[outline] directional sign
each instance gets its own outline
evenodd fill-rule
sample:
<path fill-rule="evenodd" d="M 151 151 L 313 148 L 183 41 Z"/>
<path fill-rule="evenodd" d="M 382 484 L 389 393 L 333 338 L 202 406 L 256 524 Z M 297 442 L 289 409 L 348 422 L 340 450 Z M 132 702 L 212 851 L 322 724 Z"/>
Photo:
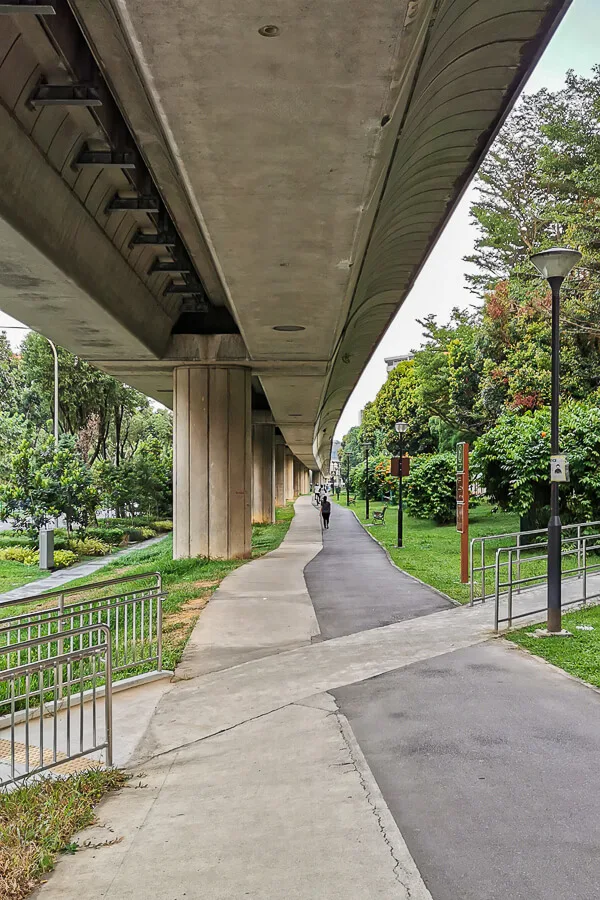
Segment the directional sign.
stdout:
<path fill-rule="evenodd" d="M 565 483 L 569 481 L 569 465 L 566 457 L 562 455 L 551 457 L 551 482 Z"/>

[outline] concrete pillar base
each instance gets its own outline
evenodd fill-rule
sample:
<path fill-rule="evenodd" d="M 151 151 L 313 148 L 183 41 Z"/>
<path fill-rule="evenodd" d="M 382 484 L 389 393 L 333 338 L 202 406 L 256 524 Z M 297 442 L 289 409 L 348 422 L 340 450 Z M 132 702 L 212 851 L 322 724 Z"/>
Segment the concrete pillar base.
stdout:
<path fill-rule="evenodd" d="M 284 449 L 284 494 L 286 502 L 295 500 L 294 491 L 294 457 L 290 449 L 286 446 Z"/>
<path fill-rule="evenodd" d="M 275 440 L 275 507 L 283 507 L 286 503 L 284 481 L 285 483 L 285 441 L 281 435 L 276 435 Z"/>
<path fill-rule="evenodd" d="M 252 487 L 252 524 L 273 523 L 275 519 L 275 449 L 274 438 L 275 426 L 271 423 L 253 423 L 252 430 L 253 464 Z"/>
<path fill-rule="evenodd" d="M 193 366 L 174 369 L 174 559 L 199 556 L 228 559 L 249 557 L 251 552 L 251 377 L 249 369 L 242 367 Z"/>

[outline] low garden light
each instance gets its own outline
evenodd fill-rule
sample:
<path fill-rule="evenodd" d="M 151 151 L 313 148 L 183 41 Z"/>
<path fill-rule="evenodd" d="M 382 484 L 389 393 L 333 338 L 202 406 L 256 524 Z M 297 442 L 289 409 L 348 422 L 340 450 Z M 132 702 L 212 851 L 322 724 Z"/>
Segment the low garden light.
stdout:
<path fill-rule="evenodd" d="M 581 259 L 580 251 L 567 248 L 552 248 L 531 256 L 531 261 L 542 277 L 548 281 L 552 294 L 552 334 L 551 343 L 552 363 L 551 386 L 551 455 L 554 459 L 559 453 L 560 340 L 560 289 L 564 280 Z M 548 584 L 547 607 L 547 629 L 549 634 L 560 634 L 562 629 L 561 612 L 561 523 L 559 509 L 559 482 L 551 471 L 551 511 L 548 529 Z"/>

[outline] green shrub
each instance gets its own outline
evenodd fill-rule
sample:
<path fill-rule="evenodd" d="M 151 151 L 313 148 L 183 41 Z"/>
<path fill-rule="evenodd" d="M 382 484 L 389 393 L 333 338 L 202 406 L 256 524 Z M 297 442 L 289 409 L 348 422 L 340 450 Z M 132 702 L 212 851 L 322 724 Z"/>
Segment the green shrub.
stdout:
<path fill-rule="evenodd" d="M 22 563 L 26 565 L 36 565 L 39 559 L 39 555 L 37 551 L 30 547 L 19 546 L 15 545 L 0 549 L 0 559 L 8 560 Z"/>
<path fill-rule="evenodd" d="M 172 520 L 165 519 L 163 520 L 157 520 L 150 523 L 152 528 L 157 532 L 171 532 L 173 529 L 173 524 Z"/>
<path fill-rule="evenodd" d="M 54 555 L 54 567 L 58 569 L 65 568 L 70 566 L 77 562 L 78 558 L 76 554 L 69 550 L 55 550 Z"/>
<path fill-rule="evenodd" d="M 35 539 L 23 534 L 17 534 L 13 532 L 5 532 L 0 535 L 0 548 L 17 546 L 24 547 L 34 547 L 37 540 Z"/>
<path fill-rule="evenodd" d="M 118 545 L 122 543 L 126 537 L 125 530 L 121 527 L 107 527 L 98 527 L 88 528 L 86 531 L 86 537 L 94 538 L 105 543 L 112 545 Z"/>
<path fill-rule="evenodd" d="M 110 552 L 110 545 L 102 541 L 92 537 L 87 537 L 84 539 L 75 539 L 70 541 L 69 548 L 79 555 L 84 556 L 103 556 Z"/>
<path fill-rule="evenodd" d="M 456 453 L 442 453 L 416 456 L 411 461 L 411 471 L 405 482 L 406 507 L 409 514 L 417 518 L 430 519 L 439 524 L 451 523 L 454 519 L 456 511 Z"/>
<path fill-rule="evenodd" d="M 141 527 L 140 531 L 142 535 L 143 539 L 149 539 L 156 536 L 156 532 L 153 528 L 149 527 Z"/>

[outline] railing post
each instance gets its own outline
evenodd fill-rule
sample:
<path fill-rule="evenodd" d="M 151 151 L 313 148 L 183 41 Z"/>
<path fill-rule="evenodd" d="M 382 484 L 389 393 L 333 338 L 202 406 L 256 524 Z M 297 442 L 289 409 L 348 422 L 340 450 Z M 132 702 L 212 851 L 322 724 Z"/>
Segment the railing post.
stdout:
<path fill-rule="evenodd" d="M 577 526 L 577 552 L 578 574 L 578 578 L 581 578 L 582 559 L 581 536 L 581 526 L 579 523 Z"/>
<path fill-rule="evenodd" d="M 481 538 L 481 567 L 482 589 L 482 594 L 481 599 L 484 603 L 486 599 L 486 578 L 485 555 L 485 538 Z"/>
<path fill-rule="evenodd" d="M 58 600 L 59 614 L 57 629 L 59 634 L 65 630 L 63 621 L 64 611 L 64 594 L 60 593 Z M 58 665 L 58 699 L 61 700 L 63 696 L 63 665 Z M 57 646 L 57 656 L 62 657 L 64 650 L 64 641 L 59 636 Z M 52 631 L 49 626 L 49 631 Z"/>
<path fill-rule="evenodd" d="M 507 610 L 508 626 L 512 628 L 513 598 L 513 549 L 508 549 L 508 573 Z"/>
<path fill-rule="evenodd" d="M 520 531 L 517 535 L 517 593 L 520 594 L 521 568 L 521 535 Z"/>
<path fill-rule="evenodd" d="M 106 756 L 108 768 L 113 765 L 112 741 L 113 737 L 112 706 L 112 638 L 110 629 L 106 628 L 105 634 L 106 644 L 106 660 L 105 667 L 106 671 L 105 680 L 105 724 L 107 748 Z"/>
<path fill-rule="evenodd" d="M 496 553 L 495 572 L 495 598 L 494 621 L 494 631 L 498 633 L 499 627 L 499 607 L 500 585 L 500 570 L 499 559 L 502 548 L 499 548 Z"/>
<path fill-rule="evenodd" d="M 473 607 L 474 599 L 474 582 L 473 559 L 473 551 L 474 539 L 470 541 L 469 562 L 469 574 L 470 596 L 470 601 L 469 605 Z"/>
<path fill-rule="evenodd" d="M 157 612 L 157 668 L 159 672 L 162 671 L 162 577 L 161 572 L 157 573 L 158 581 Z"/>
<path fill-rule="evenodd" d="M 582 550 L 583 556 L 583 596 L 584 604 L 588 603 L 587 602 L 587 538 L 583 537 L 583 546 Z"/>

